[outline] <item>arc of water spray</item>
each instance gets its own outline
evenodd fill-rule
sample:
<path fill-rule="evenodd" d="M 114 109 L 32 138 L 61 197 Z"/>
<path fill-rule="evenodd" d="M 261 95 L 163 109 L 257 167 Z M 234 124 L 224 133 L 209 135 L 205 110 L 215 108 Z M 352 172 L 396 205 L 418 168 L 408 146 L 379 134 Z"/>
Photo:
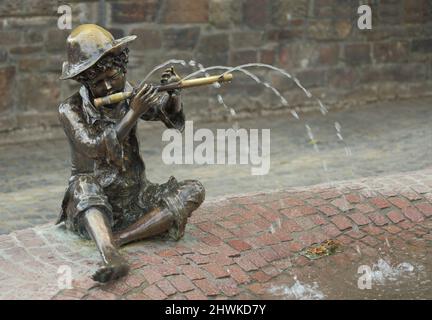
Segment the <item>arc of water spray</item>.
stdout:
<path fill-rule="evenodd" d="M 193 77 L 201 73 L 208 75 L 207 71 L 219 69 L 226 70 L 224 74 L 235 71 L 239 71 L 252 78 L 255 82 L 263 84 L 266 87 L 270 89 L 280 98 L 283 105 L 287 106 L 288 104 L 287 100 L 282 96 L 278 90 L 266 82 L 262 82 L 255 74 L 245 69 L 251 67 L 264 67 L 281 73 L 288 78 L 293 80 L 298 87 L 303 91 L 308 98 L 312 98 L 313 96 L 300 82 L 298 78 L 294 77 L 283 69 L 271 65 L 259 63 L 249 63 L 234 67 L 220 66 L 213 66 L 204 68 L 202 64 L 198 63 L 199 70 L 195 71 L 183 78 L 185 80 Z M 156 71 L 170 64 L 179 64 L 186 66 L 187 64 L 185 60 L 171 59 L 157 66 L 147 74 L 147 75 L 141 83 L 143 83 Z M 347 145 L 340 133 L 340 124 L 338 131 L 338 126 L 336 124 L 337 135 L 340 140 L 344 142 L 345 148 L 346 156 L 352 155 L 351 150 Z M 235 116 L 235 111 L 233 108 L 229 108 L 224 102 L 220 93 L 217 97 L 219 103 L 223 105 L 228 110 L 230 110 L 231 115 Z M 320 107 L 320 111 L 324 115 L 328 113 L 328 109 L 324 105 L 320 99 L 315 97 Z M 327 174 L 328 170 L 326 162 L 323 159 L 322 164 L 325 174 L 327 182 L 332 185 Z M 309 137 L 309 138 L 313 140 L 313 136 L 312 131 L 309 125 L 305 124 Z M 292 115 L 297 119 L 299 119 L 299 117 L 295 110 L 291 110 Z M 314 148 L 317 153 L 320 153 L 319 147 L 314 143 Z M 191 60 L 189 64 L 191 66 L 196 66 L 197 64 L 195 61 Z M 343 196 L 345 195 L 340 191 Z"/>

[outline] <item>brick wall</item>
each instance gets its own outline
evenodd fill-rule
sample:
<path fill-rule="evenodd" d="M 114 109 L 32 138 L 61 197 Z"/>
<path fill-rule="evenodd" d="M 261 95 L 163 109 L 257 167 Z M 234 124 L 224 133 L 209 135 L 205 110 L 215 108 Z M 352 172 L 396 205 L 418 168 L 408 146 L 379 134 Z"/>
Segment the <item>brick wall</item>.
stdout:
<path fill-rule="evenodd" d="M 169 59 L 193 59 L 205 65 L 234 65 L 256 61 L 280 66 L 298 77 L 303 85 L 330 107 L 351 106 L 377 100 L 417 97 L 431 94 L 432 4 L 429 0 L 369 0 L 373 13 L 373 29 L 360 31 L 357 27 L 357 9 L 360 1 L 322 0 L 124 0 L 117 1 L 69 0 L 73 15 L 73 27 L 83 23 L 103 21 L 116 37 L 135 34 L 140 37 L 131 47 L 129 78 L 135 80 L 142 79 L 154 66 Z M 69 32 L 57 29 L 58 7 L 63 1 L 41 0 L 2 0 L 0 4 L 0 102 L 0 131 L 38 126 L 58 125 L 56 112 L 59 102 L 70 95 L 77 86 L 71 81 L 62 83 L 58 79 L 65 54 L 65 40 Z M 216 95 L 221 92 L 227 104 L 235 108 L 239 117 L 284 113 L 289 111 L 270 90 L 239 74 L 233 83 L 220 89 L 212 88 L 190 89 L 185 97 L 188 116 L 193 119 L 207 117 L 211 119 L 227 118 L 228 114 L 217 102 Z M 294 83 L 277 74 L 258 70 L 258 76 L 265 78 L 284 94 L 290 105 L 304 110 L 318 107 L 315 100 L 307 99 Z M 178 72 L 185 75 L 193 69 L 179 66 Z"/>

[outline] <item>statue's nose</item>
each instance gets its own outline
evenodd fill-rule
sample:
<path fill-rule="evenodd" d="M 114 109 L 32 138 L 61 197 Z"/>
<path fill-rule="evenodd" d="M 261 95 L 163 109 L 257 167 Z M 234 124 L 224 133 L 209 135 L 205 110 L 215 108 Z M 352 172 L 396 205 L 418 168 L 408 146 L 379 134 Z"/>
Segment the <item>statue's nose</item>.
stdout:
<path fill-rule="evenodd" d="M 109 91 L 112 87 L 111 83 L 109 81 L 105 81 L 106 90 Z"/>

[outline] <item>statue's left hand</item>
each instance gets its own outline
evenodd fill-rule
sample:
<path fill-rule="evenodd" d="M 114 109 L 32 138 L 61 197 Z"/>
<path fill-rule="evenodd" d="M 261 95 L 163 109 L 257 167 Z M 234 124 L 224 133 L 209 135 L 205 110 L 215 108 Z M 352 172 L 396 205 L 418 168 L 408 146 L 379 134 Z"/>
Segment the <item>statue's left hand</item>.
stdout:
<path fill-rule="evenodd" d="M 164 70 L 161 77 L 161 81 L 160 81 L 163 85 L 172 83 L 177 82 L 181 80 L 180 76 L 175 72 L 174 67 L 171 66 L 171 67 Z M 176 93 L 176 94 L 180 93 L 180 89 L 176 89 L 176 90 L 169 91 L 167 92 L 171 94 Z"/>

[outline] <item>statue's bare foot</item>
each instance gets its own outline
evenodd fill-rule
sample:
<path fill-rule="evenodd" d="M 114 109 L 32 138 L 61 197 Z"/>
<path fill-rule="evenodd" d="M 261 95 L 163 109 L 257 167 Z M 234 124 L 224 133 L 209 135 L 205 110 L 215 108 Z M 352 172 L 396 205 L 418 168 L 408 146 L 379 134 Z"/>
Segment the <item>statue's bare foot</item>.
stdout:
<path fill-rule="evenodd" d="M 98 270 L 92 275 L 92 279 L 99 282 L 104 283 L 115 280 L 127 275 L 130 269 L 128 264 L 125 259 L 123 259 L 119 254 L 111 259 L 109 263 L 102 267 Z"/>

